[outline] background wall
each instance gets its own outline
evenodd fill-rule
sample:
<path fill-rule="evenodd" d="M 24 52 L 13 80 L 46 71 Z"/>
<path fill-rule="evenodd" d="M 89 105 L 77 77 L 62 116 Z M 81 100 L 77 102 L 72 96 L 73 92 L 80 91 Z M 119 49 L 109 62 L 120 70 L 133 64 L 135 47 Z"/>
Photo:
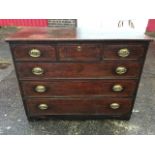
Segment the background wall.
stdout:
<path fill-rule="evenodd" d="M 96 19 L 88 18 L 90 19 L 83 18 L 79 18 L 78 21 L 78 26 L 80 27 L 89 28 L 93 29 L 91 28 L 97 29 L 95 28 L 103 29 L 107 31 L 113 30 L 117 29 L 118 22 L 120 19 L 101 19 L 100 20 Z M 0 19 L 0 26 L 43 26 L 47 27 L 48 25 L 48 19 Z M 145 29 L 150 32 L 155 31 L 155 19 L 149 19 L 151 20 L 145 19 L 136 19 L 131 20 L 133 21 L 135 27 L 134 31 L 138 31 L 142 32 L 146 30 Z M 127 24 L 127 20 L 124 20 L 125 25 L 126 29 L 129 29 Z"/>

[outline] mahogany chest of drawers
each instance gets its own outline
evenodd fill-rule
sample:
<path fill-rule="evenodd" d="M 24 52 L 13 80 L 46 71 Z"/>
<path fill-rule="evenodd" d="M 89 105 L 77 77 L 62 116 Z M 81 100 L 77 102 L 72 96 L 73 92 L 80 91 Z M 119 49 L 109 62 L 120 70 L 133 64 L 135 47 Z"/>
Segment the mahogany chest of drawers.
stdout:
<path fill-rule="evenodd" d="M 36 118 L 48 118 L 49 116 L 56 117 L 70 117 L 72 118 L 77 117 L 88 118 L 86 117 L 99 118 L 129 119 L 131 115 L 144 62 L 150 40 L 145 37 L 137 37 L 133 38 L 114 36 L 114 37 L 98 33 L 87 33 L 78 29 L 60 29 L 38 28 L 25 28 L 6 39 L 9 43 L 14 62 L 16 73 L 19 83 L 21 93 L 26 113 L 29 119 Z"/>

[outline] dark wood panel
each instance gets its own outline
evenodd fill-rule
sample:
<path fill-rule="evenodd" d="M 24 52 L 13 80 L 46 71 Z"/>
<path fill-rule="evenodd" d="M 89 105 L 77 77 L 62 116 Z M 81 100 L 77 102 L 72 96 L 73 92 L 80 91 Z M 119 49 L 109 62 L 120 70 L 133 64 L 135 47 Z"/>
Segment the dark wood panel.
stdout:
<path fill-rule="evenodd" d="M 50 98 L 42 98 L 36 99 L 30 98 L 32 99 L 26 99 L 25 102 L 27 106 L 28 111 L 30 115 L 31 116 L 50 115 L 105 115 L 118 116 L 125 115 L 131 112 L 132 106 L 132 99 L 130 98 L 98 98 L 100 99 L 92 98 L 78 98 L 74 99 L 74 98 L 67 99 L 63 98 L 63 99 L 58 98 L 54 99 Z M 109 106 L 113 103 L 117 103 L 121 106 L 117 109 L 113 109 Z M 45 104 L 49 107 L 45 110 L 40 110 L 38 106 L 41 104 Z"/>
<path fill-rule="evenodd" d="M 118 96 L 123 97 L 132 96 L 134 95 L 136 86 L 137 80 L 54 80 L 50 82 L 44 81 L 22 81 L 21 84 L 23 91 L 25 96 L 39 97 L 43 97 L 62 96 L 103 96 Z M 124 89 L 123 90 L 122 92 L 115 92 L 111 89 L 114 85 L 118 84 L 122 85 Z M 36 92 L 35 89 L 37 85 L 41 85 L 45 86 L 46 90 L 45 92 L 41 93 Z"/>
<path fill-rule="evenodd" d="M 103 61 L 105 62 L 95 63 L 16 63 L 17 67 L 17 71 L 20 79 L 42 79 L 63 78 L 104 78 L 108 77 L 115 78 L 136 78 L 139 76 L 141 68 L 141 64 L 140 62 L 132 61 Z M 35 67 L 39 67 L 43 69 L 44 71 L 45 72 L 41 75 L 35 75 L 32 73 L 32 69 Z M 116 68 L 120 66 L 126 67 L 127 71 L 125 74 L 119 75 L 116 72 Z"/>
<path fill-rule="evenodd" d="M 51 61 L 55 61 L 56 59 L 56 51 L 55 46 L 54 46 L 47 44 L 17 44 L 19 45 L 15 45 L 11 46 L 12 51 L 14 55 L 15 60 L 31 61 L 42 61 L 46 60 Z M 36 49 L 40 51 L 41 54 L 40 57 L 32 57 L 29 55 L 29 51 L 33 49 Z"/>
<path fill-rule="evenodd" d="M 145 56 L 145 51 L 146 53 L 145 49 L 145 47 L 146 49 L 145 44 L 141 43 L 133 44 L 129 43 L 125 43 L 121 42 L 123 43 L 107 44 L 105 44 L 104 47 L 103 58 L 106 59 L 130 59 L 134 60 L 139 59 Z M 123 48 L 127 48 L 128 49 L 130 53 L 128 57 L 123 58 L 118 55 L 118 51 Z"/>
<path fill-rule="evenodd" d="M 59 59 L 63 61 L 96 61 L 101 59 L 101 45 L 99 44 L 95 44 L 91 43 L 87 44 L 81 43 L 77 44 L 69 43 L 67 44 L 59 44 L 58 47 L 59 55 Z"/>

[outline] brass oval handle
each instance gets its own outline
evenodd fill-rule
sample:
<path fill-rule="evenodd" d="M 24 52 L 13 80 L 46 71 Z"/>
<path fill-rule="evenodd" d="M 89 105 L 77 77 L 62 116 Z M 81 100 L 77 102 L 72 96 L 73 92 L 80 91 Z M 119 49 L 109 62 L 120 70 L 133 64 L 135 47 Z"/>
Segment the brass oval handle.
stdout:
<path fill-rule="evenodd" d="M 114 92 L 119 92 L 123 91 L 123 86 L 119 84 L 117 84 L 113 86 L 112 89 Z"/>
<path fill-rule="evenodd" d="M 44 71 L 41 67 L 35 67 L 32 69 L 32 73 L 35 75 L 41 75 L 45 72 Z"/>
<path fill-rule="evenodd" d="M 46 91 L 46 87 L 42 85 L 38 85 L 35 87 L 35 91 L 39 93 L 44 93 Z"/>
<path fill-rule="evenodd" d="M 34 58 L 37 58 L 41 56 L 41 51 L 37 49 L 32 49 L 29 51 L 29 55 Z"/>
<path fill-rule="evenodd" d="M 120 108 L 120 104 L 118 103 L 111 103 L 110 106 L 111 109 L 119 109 Z"/>
<path fill-rule="evenodd" d="M 118 51 L 118 56 L 123 57 L 124 58 L 129 56 L 130 54 L 130 53 L 129 49 L 125 48 L 123 48 Z"/>
<path fill-rule="evenodd" d="M 77 46 L 77 51 L 81 51 L 82 49 L 82 47 L 81 46 Z"/>
<path fill-rule="evenodd" d="M 48 105 L 46 104 L 39 104 L 38 107 L 40 110 L 47 110 L 48 109 Z"/>
<path fill-rule="evenodd" d="M 127 72 L 127 68 L 123 66 L 118 66 L 115 70 L 116 74 L 121 75 L 126 73 Z"/>

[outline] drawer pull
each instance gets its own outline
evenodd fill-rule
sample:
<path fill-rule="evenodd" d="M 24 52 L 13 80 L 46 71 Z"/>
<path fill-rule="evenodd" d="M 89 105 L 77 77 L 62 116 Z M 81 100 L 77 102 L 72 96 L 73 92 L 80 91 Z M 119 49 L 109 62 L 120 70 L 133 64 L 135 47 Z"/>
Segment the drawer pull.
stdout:
<path fill-rule="evenodd" d="M 119 84 L 117 84 L 113 86 L 112 89 L 114 92 L 119 92 L 123 91 L 123 86 Z"/>
<path fill-rule="evenodd" d="M 110 106 L 111 109 L 119 109 L 120 108 L 120 104 L 118 103 L 111 103 Z"/>
<path fill-rule="evenodd" d="M 33 49 L 29 51 L 29 55 L 34 58 L 37 58 L 41 56 L 41 51 L 37 49 Z"/>
<path fill-rule="evenodd" d="M 77 51 L 81 51 L 82 49 L 82 47 L 81 46 L 77 46 Z"/>
<path fill-rule="evenodd" d="M 46 91 L 46 87 L 42 85 L 38 85 L 35 87 L 35 91 L 39 93 L 44 93 Z"/>
<path fill-rule="evenodd" d="M 127 68 L 122 66 L 118 66 L 120 67 L 117 67 L 115 71 L 117 73 L 115 74 L 121 75 L 126 73 L 127 72 Z"/>
<path fill-rule="evenodd" d="M 38 107 L 40 110 L 47 110 L 48 109 L 48 105 L 46 104 L 39 104 Z"/>
<path fill-rule="evenodd" d="M 44 71 L 41 67 L 35 67 L 32 69 L 32 73 L 35 75 L 41 75 L 45 72 Z"/>
<path fill-rule="evenodd" d="M 118 56 L 123 57 L 124 58 L 129 56 L 130 52 L 127 48 L 122 48 L 124 49 L 120 49 L 118 52 Z"/>

